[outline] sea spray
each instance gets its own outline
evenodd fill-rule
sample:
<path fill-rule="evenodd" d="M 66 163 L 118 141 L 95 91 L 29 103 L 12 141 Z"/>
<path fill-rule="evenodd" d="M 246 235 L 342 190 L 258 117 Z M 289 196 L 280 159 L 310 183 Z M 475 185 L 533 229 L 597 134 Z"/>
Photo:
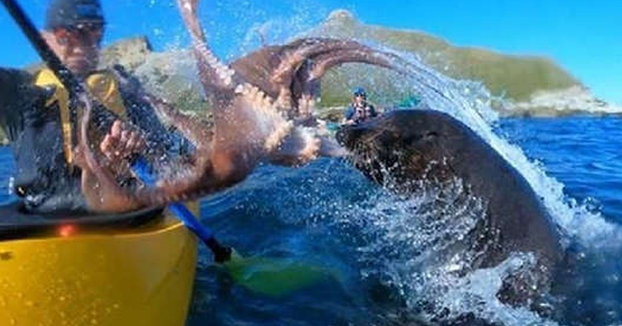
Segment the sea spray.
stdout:
<path fill-rule="evenodd" d="M 611 246 L 612 243 L 619 243 L 622 238 L 622 230 L 617 226 L 606 221 L 599 212 L 593 211 L 564 194 L 564 185 L 546 173 L 540 165 L 526 156 L 522 149 L 495 132 L 494 127 L 498 120 L 498 114 L 489 106 L 493 97 L 483 84 L 472 81 L 456 80 L 443 75 L 422 63 L 413 53 L 401 52 L 364 40 L 356 40 L 383 51 L 392 53 L 404 60 L 411 75 L 404 76 L 405 80 L 398 83 L 409 83 L 422 99 L 423 104 L 429 108 L 447 113 L 458 119 L 467 125 L 479 135 L 525 177 L 552 215 L 555 222 L 568 237 L 564 238 L 564 244 L 568 244 L 571 238 L 576 238 L 584 245 L 594 247 Z"/>
<path fill-rule="evenodd" d="M 529 254 L 516 253 L 495 268 L 472 271 L 468 269 L 468 262 L 478 253 L 467 250 L 460 255 L 438 255 L 453 245 L 453 240 L 462 238 L 480 217 L 486 199 L 474 198 L 468 203 L 446 205 L 445 209 L 433 210 L 438 197 L 429 192 L 410 198 L 395 197 L 384 190 L 367 190 L 365 200 L 352 202 L 335 197 L 318 200 L 327 185 L 319 183 L 309 185 L 304 190 L 282 197 L 299 196 L 302 204 L 312 203 L 309 215 L 295 216 L 301 212 L 290 205 L 279 205 L 281 221 L 289 223 L 304 217 L 308 218 L 309 227 L 319 224 L 330 224 L 342 237 L 357 238 L 350 243 L 356 248 L 362 280 L 377 277 L 400 293 L 408 304 L 408 309 L 429 320 L 437 320 L 471 313 L 479 318 L 508 325 L 553 325 L 556 324 L 523 307 L 511 307 L 502 303 L 495 297 L 501 281 L 507 273 L 529 265 Z M 521 149 L 494 131 L 499 116 L 490 107 L 491 95 L 480 82 L 449 79 L 423 64 L 412 54 L 399 52 L 374 44 L 378 49 L 396 54 L 404 60 L 411 74 L 400 82 L 410 84 L 414 92 L 420 95 L 426 107 L 448 113 L 468 125 L 523 175 L 543 201 L 556 223 L 565 234 L 564 241 L 566 245 L 576 240 L 582 245 L 592 247 L 619 246 L 620 228 L 605 221 L 599 213 L 589 209 L 564 194 L 564 185 L 546 174 L 544 167 L 528 158 Z M 421 312 L 422 299 L 433 299 L 435 309 Z M 438 219 L 436 223 L 422 224 L 429 216 Z M 448 224 L 452 217 L 463 222 L 457 225 Z M 314 187 L 317 192 L 308 194 Z"/>

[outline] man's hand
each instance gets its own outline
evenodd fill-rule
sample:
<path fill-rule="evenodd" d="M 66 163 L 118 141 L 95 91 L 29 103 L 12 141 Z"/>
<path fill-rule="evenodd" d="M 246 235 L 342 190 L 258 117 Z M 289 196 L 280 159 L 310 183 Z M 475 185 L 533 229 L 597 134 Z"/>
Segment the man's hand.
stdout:
<path fill-rule="evenodd" d="M 116 163 L 129 157 L 134 154 L 138 154 L 144 150 L 146 145 L 144 138 L 141 133 L 130 129 L 120 121 L 116 120 L 113 124 L 108 134 L 104 138 L 100 144 L 100 149 L 103 155 L 109 160 L 112 165 L 116 165 Z"/>
<path fill-rule="evenodd" d="M 74 150 L 75 164 L 82 169 L 81 184 L 82 192 L 88 205 L 91 210 L 99 212 L 118 213 L 140 208 L 142 204 L 124 195 L 119 189 L 119 184 L 114 180 L 119 176 L 130 176 L 128 157 L 133 154 L 139 154 L 145 147 L 145 140 L 139 132 L 131 130 L 120 121 L 115 121 L 108 133 L 100 144 L 100 150 L 109 162 L 100 166 L 89 164 L 83 149 L 78 145 Z M 96 170 L 100 171 L 97 175 Z"/>

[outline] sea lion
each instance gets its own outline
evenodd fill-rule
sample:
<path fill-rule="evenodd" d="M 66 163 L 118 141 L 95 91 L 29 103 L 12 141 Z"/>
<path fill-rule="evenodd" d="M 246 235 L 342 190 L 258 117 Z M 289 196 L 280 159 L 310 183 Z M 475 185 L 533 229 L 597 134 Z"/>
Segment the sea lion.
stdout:
<path fill-rule="evenodd" d="M 523 176 L 490 146 L 466 125 L 444 113 L 431 110 L 399 110 L 388 113 L 381 117 L 358 125 L 341 127 L 337 134 L 337 140 L 348 149 L 354 166 L 375 182 L 385 184 L 389 178 L 390 188 L 399 193 L 406 194 L 414 192 L 424 184 L 442 186 L 451 180 L 462 182 L 465 195 L 483 199 L 486 205 L 484 216 L 465 241 L 478 243 L 474 249 L 481 251 L 477 259 L 472 262 L 472 268 L 486 268 L 496 266 L 509 257 L 512 252 L 534 253 L 536 260 L 537 278 L 507 280 L 497 295 L 504 302 L 523 303 L 535 294 L 547 290 L 550 276 L 564 255 L 558 232 L 543 204 Z"/>

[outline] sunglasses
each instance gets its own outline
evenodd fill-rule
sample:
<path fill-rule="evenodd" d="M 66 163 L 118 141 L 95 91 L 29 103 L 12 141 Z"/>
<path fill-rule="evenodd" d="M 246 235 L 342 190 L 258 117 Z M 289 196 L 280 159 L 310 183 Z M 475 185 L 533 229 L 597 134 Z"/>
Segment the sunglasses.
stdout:
<path fill-rule="evenodd" d="M 55 35 L 61 44 L 74 45 L 80 43 L 99 44 L 103 37 L 103 26 L 95 24 L 78 24 L 80 25 L 59 28 L 54 31 Z"/>

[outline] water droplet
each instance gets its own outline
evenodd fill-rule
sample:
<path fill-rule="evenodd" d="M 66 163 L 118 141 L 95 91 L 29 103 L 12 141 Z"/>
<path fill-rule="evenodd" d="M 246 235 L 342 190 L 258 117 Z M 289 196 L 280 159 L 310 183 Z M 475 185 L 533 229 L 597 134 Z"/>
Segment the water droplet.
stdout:
<path fill-rule="evenodd" d="M 13 195 L 14 193 L 15 181 L 14 177 L 11 177 L 9 180 L 8 191 L 8 195 Z"/>

